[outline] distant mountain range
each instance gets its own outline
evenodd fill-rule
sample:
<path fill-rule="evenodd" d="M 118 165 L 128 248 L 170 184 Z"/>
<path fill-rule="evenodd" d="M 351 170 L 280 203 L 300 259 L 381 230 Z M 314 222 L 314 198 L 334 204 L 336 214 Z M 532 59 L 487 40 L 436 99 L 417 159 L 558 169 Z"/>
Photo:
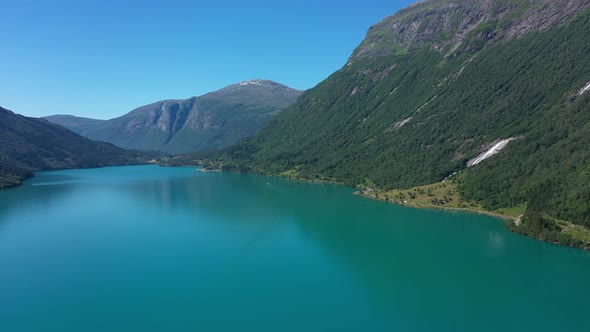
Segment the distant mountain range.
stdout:
<path fill-rule="evenodd" d="M 93 140 L 108 142 L 124 148 L 146 150 L 159 150 L 175 154 L 196 151 L 219 149 L 236 143 L 242 139 L 253 135 L 276 115 L 294 102 L 303 92 L 269 80 L 248 80 L 204 95 L 183 100 L 166 100 L 140 107 L 123 116 L 109 120 L 97 120 L 77 117 L 69 115 L 55 115 L 44 118 Z"/>
<path fill-rule="evenodd" d="M 62 127 L 42 119 L 32 118 L 19 115 L 0 107 L 0 188 L 15 186 L 21 184 L 22 180 L 31 176 L 33 171 L 50 169 L 83 168 L 146 163 L 149 159 L 158 156 L 154 153 L 128 151 L 108 143 L 92 141 Z"/>

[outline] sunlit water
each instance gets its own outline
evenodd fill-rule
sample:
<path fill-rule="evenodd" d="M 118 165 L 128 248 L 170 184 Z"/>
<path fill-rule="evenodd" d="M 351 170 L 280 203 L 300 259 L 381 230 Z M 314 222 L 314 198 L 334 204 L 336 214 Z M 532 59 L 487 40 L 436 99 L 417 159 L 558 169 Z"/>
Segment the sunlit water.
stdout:
<path fill-rule="evenodd" d="M 200 172 L 192 168 L 161 168 L 152 166 L 42 172 L 19 188 L 0 191 L 0 331 L 425 331 L 590 331 L 590 254 L 584 251 L 551 245 L 506 232 L 499 220 L 475 214 L 409 209 L 355 196 L 350 188 L 335 185 L 303 183 L 272 177 L 214 172 Z"/>

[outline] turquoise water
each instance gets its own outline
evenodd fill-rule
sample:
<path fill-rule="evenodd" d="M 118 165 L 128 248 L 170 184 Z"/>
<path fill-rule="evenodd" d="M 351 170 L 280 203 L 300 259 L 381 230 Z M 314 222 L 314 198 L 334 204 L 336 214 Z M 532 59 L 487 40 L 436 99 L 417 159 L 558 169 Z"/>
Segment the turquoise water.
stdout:
<path fill-rule="evenodd" d="M 161 168 L 154 166 L 142 166 L 42 172 L 19 188 L 0 191 L 0 331 L 434 331 L 590 331 L 590 253 L 543 243 L 506 232 L 499 220 L 474 214 L 410 209 L 354 196 L 351 189 L 336 185 L 301 183 L 279 178 L 214 172 L 199 172 L 192 168 Z"/>

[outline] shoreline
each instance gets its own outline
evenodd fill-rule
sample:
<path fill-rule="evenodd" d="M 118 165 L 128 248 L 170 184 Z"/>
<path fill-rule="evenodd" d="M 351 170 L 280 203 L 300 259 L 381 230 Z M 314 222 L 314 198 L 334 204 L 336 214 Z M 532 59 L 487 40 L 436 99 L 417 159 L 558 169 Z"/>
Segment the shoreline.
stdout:
<path fill-rule="evenodd" d="M 22 186 L 26 179 L 34 178 L 34 173 L 40 171 L 50 171 L 57 170 L 103 168 L 107 167 L 151 165 L 162 167 L 193 167 L 200 172 L 223 172 L 253 174 L 254 173 L 262 175 L 283 178 L 300 182 L 333 184 L 349 187 L 356 190 L 351 194 L 366 198 L 392 204 L 408 208 L 429 210 L 450 211 L 476 214 L 489 216 L 503 221 L 507 231 L 551 244 L 590 251 L 590 241 L 583 241 L 578 245 L 573 245 L 557 242 L 530 235 L 517 230 L 521 226 L 522 214 L 515 216 L 507 215 L 472 207 L 465 207 L 445 206 L 430 204 L 421 204 L 404 200 L 394 199 L 390 199 L 386 194 L 384 198 L 378 197 L 377 192 L 373 190 L 364 191 L 359 187 L 349 186 L 343 183 L 332 180 L 322 179 L 309 179 L 301 177 L 289 176 L 281 174 L 270 174 L 262 172 L 238 172 L 226 171 L 219 169 L 208 169 L 200 168 L 199 165 L 174 165 L 174 166 L 150 163 L 140 163 L 142 164 L 114 165 L 95 167 L 73 168 L 68 168 L 40 170 L 34 172 L 28 177 L 18 184 L 7 187 L 1 187 L 0 190 L 4 190 L 16 188 Z M 570 224 L 575 227 L 580 225 Z M 587 229 L 583 231 L 589 232 Z"/>
<path fill-rule="evenodd" d="M 590 243 L 583 246 L 578 246 L 554 241 L 535 236 L 532 236 L 518 231 L 518 227 L 521 225 L 522 215 L 516 217 L 504 215 L 485 210 L 480 210 L 476 209 L 438 206 L 426 206 L 415 204 L 404 203 L 396 200 L 387 200 L 371 195 L 362 193 L 361 191 L 356 191 L 352 194 L 363 197 L 396 205 L 403 207 L 415 209 L 449 211 L 464 212 L 485 215 L 502 220 L 505 228 L 508 232 L 526 237 L 532 239 L 554 245 L 571 248 L 584 250 L 585 251 L 590 251 Z"/>
<path fill-rule="evenodd" d="M 60 168 L 38 169 L 34 170 L 24 176 L 18 176 L 19 183 L 14 183 L 8 186 L 0 186 L 0 190 L 4 190 L 13 189 L 24 185 L 25 181 L 31 179 L 35 177 L 37 172 L 54 171 L 70 170 L 83 169 L 98 169 L 110 167 L 138 166 L 142 166 L 157 165 L 148 161 L 149 162 L 143 163 L 131 164 L 111 165 L 107 165 L 88 167 L 74 167 Z"/>
<path fill-rule="evenodd" d="M 485 210 L 453 207 L 435 206 L 424 206 L 417 204 L 410 204 L 397 201 L 386 200 L 369 194 L 364 194 L 359 186 L 348 186 L 341 182 L 332 180 L 312 179 L 281 174 L 272 174 L 260 171 L 254 173 L 263 175 L 284 178 L 291 180 L 310 183 L 326 183 L 346 186 L 357 190 L 353 192 L 353 195 L 357 195 L 366 198 L 398 205 L 404 207 L 419 209 L 444 210 L 448 211 L 465 212 L 487 215 L 488 216 L 493 217 L 507 221 L 513 221 L 516 226 L 517 221 L 523 216 L 514 217 L 500 214 Z M 209 171 L 217 171 L 224 172 L 221 169 L 206 170 Z M 244 173 L 249 174 L 252 172 L 235 172 L 238 173 Z M 201 165 L 197 165 L 198 168 Z"/>
<path fill-rule="evenodd" d="M 516 225 L 523 215 L 517 216 L 510 216 L 492 212 L 492 211 L 469 208 L 450 207 L 440 206 L 424 206 L 417 204 L 410 204 L 397 201 L 386 200 L 375 196 L 363 193 L 360 187 L 356 186 L 348 186 L 344 183 L 333 180 L 311 179 L 300 177 L 281 174 L 272 174 L 260 171 L 254 173 L 269 176 L 278 177 L 301 182 L 314 183 L 326 183 L 346 186 L 356 190 L 352 193 L 361 197 L 398 205 L 404 207 L 419 209 L 441 210 L 473 213 L 485 215 L 507 221 L 512 221 Z M 224 171 L 220 169 L 208 170 L 209 171 Z M 244 172 L 249 175 L 252 172 Z M 245 173 L 243 172 L 236 172 L 239 173 Z"/>
<path fill-rule="evenodd" d="M 516 224 L 517 220 L 519 220 L 519 217 L 515 217 L 504 215 L 490 211 L 466 208 L 453 207 L 437 206 L 424 206 L 417 204 L 413 204 L 405 203 L 397 201 L 393 201 L 387 200 L 363 193 L 359 191 L 357 191 L 352 194 L 371 199 L 376 200 L 400 206 L 409 208 L 427 210 L 438 210 L 447 211 L 466 212 L 480 214 L 489 216 L 493 217 L 507 221 L 512 221 Z"/>
<path fill-rule="evenodd" d="M 507 215 L 483 209 L 479 209 L 472 207 L 450 207 L 430 204 L 428 205 L 400 201 L 396 199 L 392 200 L 381 198 L 376 196 L 377 191 L 373 189 L 363 192 L 362 187 L 346 186 L 356 190 L 352 194 L 362 197 L 383 202 L 397 205 L 403 207 L 428 210 L 450 211 L 485 215 L 497 219 L 502 222 L 504 227 L 508 232 L 546 243 L 563 247 L 579 249 L 586 251 L 590 251 L 590 241 L 576 240 L 580 241 L 580 245 L 573 245 L 554 241 L 531 235 L 519 230 L 522 225 L 522 220 L 524 211 L 518 213 L 518 215 Z M 330 180 L 314 180 L 291 176 L 287 176 L 283 174 L 271 174 L 260 172 L 263 175 L 280 177 L 302 182 L 327 183 L 347 186 L 343 183 Z M 444 184 L 444 182 L 439 183 L 429 185 L 435 185 Z M 375 193 L 375 195 L 368 194 L 364 192 Z M 589 234 L 590 231 L 586 230 Z"/>

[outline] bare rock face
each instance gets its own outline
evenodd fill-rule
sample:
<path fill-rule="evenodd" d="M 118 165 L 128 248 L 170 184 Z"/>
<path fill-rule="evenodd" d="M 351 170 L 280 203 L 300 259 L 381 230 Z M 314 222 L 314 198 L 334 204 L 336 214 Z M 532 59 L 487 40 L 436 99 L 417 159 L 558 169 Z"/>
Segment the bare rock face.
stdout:
<path fill-rule="evenodd" d="M 482 48 L 482 44 L 464 43 L 467 37 L 474 36 L 483 43 L 494 42 L 518 37 L 535 30 L 545 30 L 566 20 L 580 10 L 590 6 L 590 0 L 570 0 L 564 1 L 542 0 L 431 0 L 417 3 L 384 19 L 370 28 L 364 41 L 354 52 L 348 62 L 396 54 L 402 54 L 428 45 L 442 52 L 447 56 L 452 56 L 464 50 L 476 47 Z"/>
<path fill-rule="evenodd" d="M 509 38 L 520 36 L 532 31 L 539 30 L 544 30 L 549 28 L 562 22 L 573 15 L 580 10 L 590 6 L 590 0 L 576 0 L 550 1 L 547 0 L 543 1 L 534 1 L 535 6 L 532 6 L 522 15 L 520 19 L 513 22 L 506 31 L 505 35 Z"/>

